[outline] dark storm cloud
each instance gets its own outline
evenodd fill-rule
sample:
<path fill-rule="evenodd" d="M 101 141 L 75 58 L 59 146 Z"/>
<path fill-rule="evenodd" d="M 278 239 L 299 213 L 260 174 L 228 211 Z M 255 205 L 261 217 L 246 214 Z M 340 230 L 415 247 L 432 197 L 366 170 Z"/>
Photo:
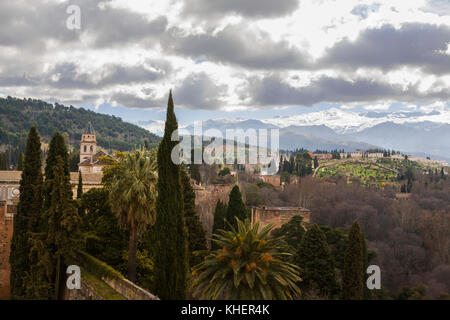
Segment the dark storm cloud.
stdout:
<path fill-rule="evenodd" d="M 94 38 L 94 44 L 98 47 L 108 47 L 128 43 L 144 42 L 147 46 L 156 43 L 155 39 L 165 31 L 168 22 L 166 17 L 161 16 L 149 21 L 143 15 L 124 9 L 106 7 L 104 10 L 100 8 L 97 1 L 87 0 L 75 0 L 68 3 L 58 3 L 35 1 L 26 2 L 19 0 L 16 1 L 1 1 L 0 6 L 0 46 L 18 47 L 22 49 L 45 50 L 46 46 L 45 40 L 56 40 L 62 43 L 66 43 L 74 41 L 79 41 L 84 34 Z M 69 15 L 66 11 L 69 5 L 79 5 L 81 12 L 81 30 L 70 30 L 65 26 Z"/>
<path fill-rule="evenodd" d="M 420 93 L 416 86 L 411 86 L 404 90 L 401 86 L 364 79 L 356 79 L 353 81 L 337 78 L 332 78 L 327 76 L 323 76 L 311 82 L 308 86 L 297 88 L 289 85 L 281 80 L 278 76 L 271 75 L 261 79 L 255 78 L 250 80 L 249 85 L 249 92 L 252 99 L 255 104 L 264 105 L 301 105 L 310 106 L 322 102 L 339 103 L 362 102 L 385 100 L 414 101 L 431 100 L 436 99 L 445 100 L 450 98 L 450 92 L 444 90 L 436 92 Z"/>
<path fill-rule="evenodd" d="M 148 69 L 144 66 L 140 65 L 136 65 L 128 66 L 116 64 L 107 64 L 96 70 L 91 70 L 89 73 L 81 71 L 80 66 L 74 63 L 61 63 L 56 65 L 48 71 L 44 73 L 37 73 L 38 75 L 25 74 L 16 76 L 0 73 L 0 86 L 31 86 L 42 85 L 60 89 L 80 89 L 93 90 L 121 84 L 145 83 L 154 82 L 165 77 L 170 68 L 163 62 L 156 61 L 153 65 L 153 69 Z M 158 65 L 161 69 L 157 69 Z M 162 68 L 167 66 L 167 69 Z"/>
<path fill-rule="evenodd" d="M 176 29 L 171 29 L 166 37 L 162 40 L 162 44 L 165 49 L 179 55 L 190 57 L 194 59 L 205 58 L 217 63 L 232 64 L 251 69 L 287 69 L 308 68 L 306 57 L 298 50 L 294 48 L 284 41 L 274 42 L 267 33 L 262 32 L 258 34 L 251 32 L 243 25 L 229 25 L 222 30 L 216 33 L 195 34 L 184 36 Z"/>
<path fill-rule="evenodd" d="M 131 93 L 121 92 L 116 92 L 112 94 L 109 102 L 114 103 L 118 105 L 123 106 L 130 108 L 144 109 L 153 108 L 163 108 L 167 103 L 167 101 L 163 99 L 156 99 L 151 95 L 146 96 L 143 98 Z"/>
<path fill-rule="evenodd" d="M 340 42 L 330 49 L 318 63 L 318 66 L 354 69 L 358 67 L 369 67 L 380 68 L 384 70 L 388 70 L 403 66 L 421 67 L 425 72 L 436 74 L 450 73 L 450 55 L 444 54 L 450 41 L 450 28 L 446 26 L 439 26 L 424 24 L 405 24 L 398 30 L 390 25 L 385 25 L 378 29 L 370 29 L 361 33 L 355 42 L 351 42 L 347 39 Z"/>
<path fill-rule="evenodd" d="M 79 39 L 79 33 L 67 29 L 65 24 L 68 16 L 66 13 L 67 4 L 64 6 L 47 3 L 34 2 L 15 1 L 0 1 L 0 46 L 15 47 L 19 47 L 23 50 L 28 48 L 36 51 L 45 50 L 45 41 L 52 39 L 67 42 L 73 41 Z"/>
<path fill-rule="evenodd" d="M 175 105 L 182 106 L 191 109 L 200 109 L 211 110 L 218 109 L 224 104 L 217 98 L 226 94 L 227 86 L 216 85 L 206 74 L 201 73 L 199 74 L 192 74 L 185 78 L 179 85 L 175 85 L 173 89 L 173 93 L 175 98 Z M 167 102 L 165 99 L 160 99 L 154 98 L 156 93 L 153 88 L 140 90 L 146 95 L 143 98 L 131 93 L 116 92 L 111 96 L 111 101 L 126 107 L 137 108 L 161 108 L 165 107 Z"/>
<path fill-rule="evenodd" d="M 250 17 L 277 17 L 287 15 L 296 10 L 300 1 L 296 0 L 245 0 L 247 1 L 239 0 L 185 0 L 184 9 L 184 13 L 198 15 L 204 17 L 211 17 L 211 15 L 235 14 Z"/>
<path fill-rule="evenodd" d="M 224 104 L 219 100 L 217 98 L 224 95 L 227 90 L 227 86 L 221 85 L 216 85 L 207 75 L 202 73 L 202 74 L 193 75 L 189 76 L 182 82 L 180 86 L 174 88 L 174 94 L 176 94 L 178 103 L 188 108 L 197 109 L 217 109 Z"/>
<path fill-rule="evenodd" d="M 52 86 L 60 88 L 76 88 L 80 89 L 101 88 L 113 85 L 122 84 L 140 83 L 151 82 L 160 79 L 164 76 L 163 70 L 149 70 L 142 66 L 126 66 L 115 64 L 110 64 L 104 65 L 101 69 L 94 72 L 85 73 L 78 70 L 78 66 L 72 63 L 64 63 L 55 66 L 48 74 L 47 77 L 51 79 L 51 76 L 57 76 L 55 81 L 51 82 Z M 50 82 L 52 80 L 46 80 Z"/>

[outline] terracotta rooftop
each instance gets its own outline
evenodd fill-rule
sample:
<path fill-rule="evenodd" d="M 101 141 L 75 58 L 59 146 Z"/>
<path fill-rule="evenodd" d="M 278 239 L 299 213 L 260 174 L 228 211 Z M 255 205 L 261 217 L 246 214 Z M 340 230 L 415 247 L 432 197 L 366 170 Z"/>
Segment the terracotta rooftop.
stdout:
<path fill-rule="evenodd" d="M 0 171 L 0 183 L 5 182 L 11 182 L 19 184 L 21 179 L 21 171 Z M 83 184 L 89 185 L 96 185 L 101 184 L 102 177 L 102 173 L 82 173 Z M 70 175 L 71 184 L 78 184 L 78 172 L 71 172 Z"/>
<path fill-rule="evenodd" d="M 98 151 L 92 158 L 89 158 L 80 163 L 79 162 L 79 166 L 83 166 L 100 165 L 107 165 L 109 164 L 105 162 L 100 160 L 100 158 L 104 156 L 112 158 L 115 158 L 108 154 L 103 151 Z"/>

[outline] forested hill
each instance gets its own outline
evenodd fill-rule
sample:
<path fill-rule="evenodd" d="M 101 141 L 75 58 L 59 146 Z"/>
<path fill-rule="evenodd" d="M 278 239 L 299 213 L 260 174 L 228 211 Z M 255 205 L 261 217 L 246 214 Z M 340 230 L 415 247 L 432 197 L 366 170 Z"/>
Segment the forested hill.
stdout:
<path fill-rule="evenodd" d="M 5 98 L 0 98 L 0 148 L 4 149 L 7 145 L 16 147 L 24 144 L 29 130 L 32 125 L 37 125 L 39 133 L 44 142 L 48 142 L 53 134 L 57 131 L 64 133 L 68 136 L 68 141 L 72 147 L 78 148 L 81 137 L 90 120 L 97 136 L 97 141 L 100 146 L 108 150 L 115 150 L 126 151 L 131 150 L 136 146 L 144 145 L 145 141 L 151 146 L 156 146 L 160 139 L 159 137 L 138 126 L 123 121 L 118 117 L 101 114 L 81 108 L 69 107 L 56 103 L 52 104 L 40 100 L 30 99 L 21 99 L 9 97 Z"/>

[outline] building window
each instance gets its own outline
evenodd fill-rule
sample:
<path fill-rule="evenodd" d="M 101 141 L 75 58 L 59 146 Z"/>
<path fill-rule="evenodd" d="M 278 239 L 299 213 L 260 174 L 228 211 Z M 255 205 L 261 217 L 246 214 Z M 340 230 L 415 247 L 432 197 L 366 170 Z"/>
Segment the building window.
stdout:
<path fill-rule="evenodd" d="M 93 152 L 93 146 L 90 146 L 90 152 Z"/>
<path fill-rule="evenodd" d="M 87 146 L 85 144 L 84 148 L 84 152 L 88 151 L 87 150 Z"/>

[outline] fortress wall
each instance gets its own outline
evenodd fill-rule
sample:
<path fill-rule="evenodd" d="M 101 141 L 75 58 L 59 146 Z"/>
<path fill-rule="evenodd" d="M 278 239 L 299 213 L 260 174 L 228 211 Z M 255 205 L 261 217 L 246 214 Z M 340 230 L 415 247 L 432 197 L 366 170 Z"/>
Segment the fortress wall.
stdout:
<path fill-rule="evenodd" d="M 299 215 L 303 216 L 303 223 L 310 223 L 310 210 L 300 207 L 252 207 L 251 211 L 252 215 L 252 225 L 258 221 L 260 222 L 260 229 L 269 224 L 274 224 L 274 229 L 279 228 L 284 224 L 288 223 L 292 217 Z"/>

